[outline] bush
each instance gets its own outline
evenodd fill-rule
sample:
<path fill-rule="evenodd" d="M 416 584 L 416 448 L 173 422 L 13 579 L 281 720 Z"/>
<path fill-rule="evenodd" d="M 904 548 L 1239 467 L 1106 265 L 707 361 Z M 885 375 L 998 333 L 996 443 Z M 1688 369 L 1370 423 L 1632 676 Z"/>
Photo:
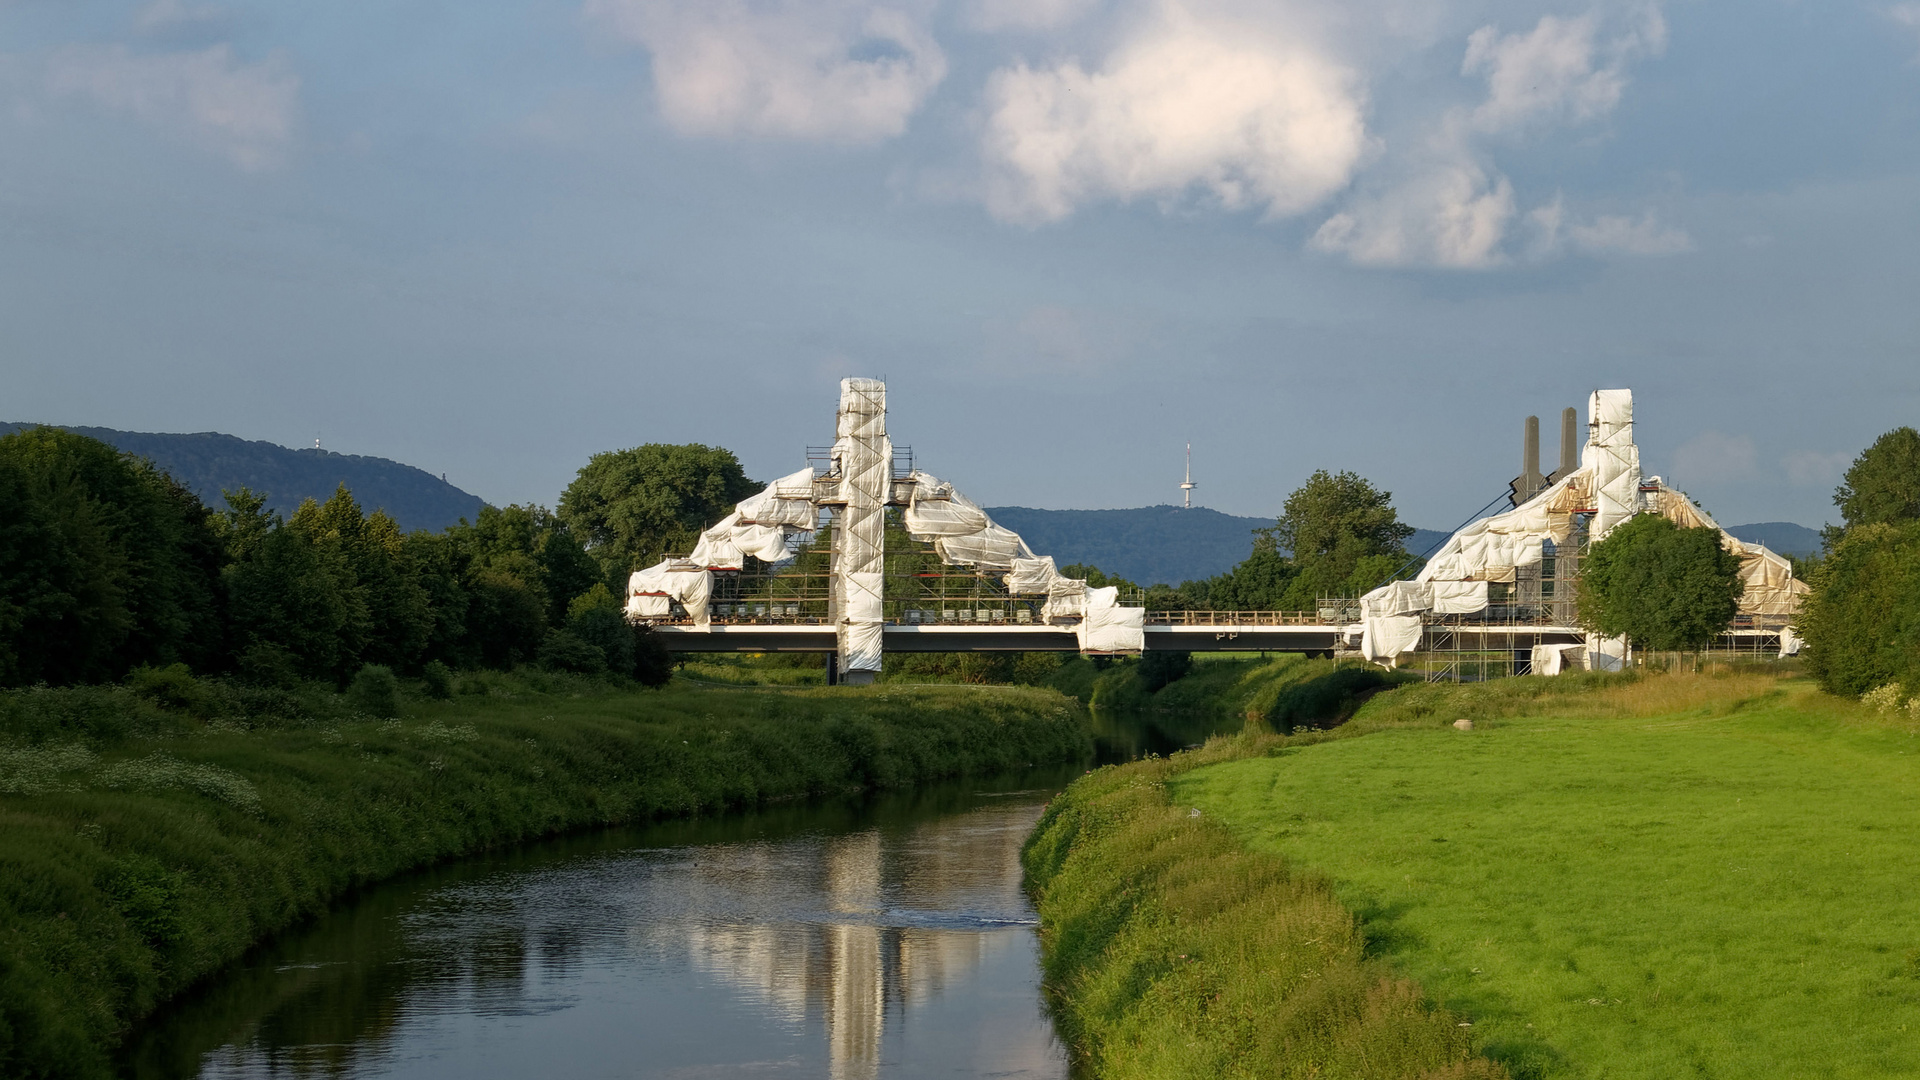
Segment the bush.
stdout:
<path fill-rule="evenodd" d="M 659 636 L 646 627 L 635 627 L 634 632 L 635 659 L 633 675 L 635 679 L 643 685 L 652 688 L 664 687 L 672 678 L 676 660 Z"/>
<path fill-rule="evenodd" d="M 206 719 L 215 711 L 217 699 L 214 689 L 195 678 L 185 663 L 175 663 L 162 668 L 145 665 L 135 669 L 128 676 L 127 683 L 136 695 L 163 708 L 182 711 L 200 719 Z"/>
<path fill-rule="evenodd" d="M 566 630 L 553 630 L 547 634 L 538 651 L 538 662 L 541 667 L 554 671 L 564 671 L 582 674 L 600 674 L 607 671 L 606 655 L 601 648 Z"/>
<path fill-rule="evenodd" d="M 428 697 L 437 700 L 449 700 L 453 695 L 453 674 L 450 668 L 441 661 L 435 660 L 426 664 L 422 671 L 423 687 Z"/>
<path fill-rule="evenodd" d="M 574 614 L 568 619 L 567 632 L 601 651 L 603 658 L 602 668 L 624 677 L 631 676 L 635 669 L 635 631 L 616 608 L 592 607 Z M 566 668 L 587 673 L 582 668 Z"/>
<path fill-rule="evenodd" d="M 1407 673 L 1391 672 L 1370 666 L 1330 666 L 1325 670 L 1287 686 L 1279 692 L 1266 714 L 1267 722 L 1278 732 L 1290 732 L 1299 726 L 1330 727 L 1349 719 L 1371 696 L 1385 688 L 1416 681 L 1417 677 Z"/>
<path fill-rule="evenodd" d="M 362 667 L 352 680 L 347 692 L 348 701 L 357 710 L 377 718 L 397 718 L 400 714 L 399 687 L 398 680 L 390 668 L 380 665 L 369 664 Z"/>
<path fill-rule="evenodd" d="M 1893 681 L 1920 687 L 1920 523 L 1891 524 L 1879 523 L 1851 527 L 1838 541 L 1811 581 L 1815 590 L 1803 608 L 1798 627 L 1806 642 L 1805 666 L 1828 692 L 1853 697 Z"/>
<path fill-rule="evenodd" d="M 1156 692 L 1187 675 L 1192 665 L 1191 652 L 1175 652 L 1149 651 L 1140 656 L 1138 676 L 1145 691 L 1149 693 Z"/>

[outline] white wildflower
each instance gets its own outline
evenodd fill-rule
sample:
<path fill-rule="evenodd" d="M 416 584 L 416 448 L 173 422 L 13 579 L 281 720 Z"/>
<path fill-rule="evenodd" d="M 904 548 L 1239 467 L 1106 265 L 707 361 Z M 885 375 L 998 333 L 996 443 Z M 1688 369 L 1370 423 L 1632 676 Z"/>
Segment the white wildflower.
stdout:
<path fill-rule="evenodd" d="M 258 794 L 251 782 L 239 775 L 216 765 L 182 761 L 161 752 L 143 759 L 117 762 L 100 771 L 96 779 L 98 786 L 110 789 L 153 791 L 184 789 L 218 800 L 250 814 L 258 814 L 261 808 Z"/>
<path fill-rule="evenodd" d="M 70 782 L 62 784 L 59 779 L 61 774 L 85 769 L 92 765 L 95 755 L 83 745 L 75 743 L 67 745 L 0 749 L 0 794 L 17 794 L 30 795 L 55 790 L 71 790 L 76 786 Z"/>

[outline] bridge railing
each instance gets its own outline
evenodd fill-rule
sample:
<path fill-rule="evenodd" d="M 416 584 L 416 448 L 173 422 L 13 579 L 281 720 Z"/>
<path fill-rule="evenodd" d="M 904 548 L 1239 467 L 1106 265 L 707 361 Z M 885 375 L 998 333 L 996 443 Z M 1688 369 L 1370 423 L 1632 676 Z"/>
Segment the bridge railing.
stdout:
<path fill-rule="evenodd" d="M 1186 610 L 1182 611 L 1148 611 L 1145 617 L 1148 625 L 1197 626 L 1227 625 L 1240 626 L 1279 626 L 1326 625 L 1316 611 L 1232 611 Z"/>

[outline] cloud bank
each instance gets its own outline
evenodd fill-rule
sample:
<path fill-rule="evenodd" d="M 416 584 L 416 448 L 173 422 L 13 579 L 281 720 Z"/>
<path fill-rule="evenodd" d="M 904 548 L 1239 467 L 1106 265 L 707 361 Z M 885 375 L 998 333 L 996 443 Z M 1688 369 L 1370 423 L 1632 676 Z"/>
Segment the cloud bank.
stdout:
<path fill-rule="evenodd" d="M 1189 191 L 1204 192 L 1229 210 L 1256 206 L 1272 217 L 1300 213 L 1345 187 L 1367 147 L 1363 99 L 1356 74 L 1305 47 L 1222 21 L 1208 22 L 1177 3 L 1140 29 L 1091 72 L 1074 59 L 1039 68 L 1022 64 L 993 73 L 985 88 L 982 153 L 987 173 L 986 200 L 990 212 L 1005 220 L 1034 223 L 1060 219 L 1086 203 L 1107 199 L 1125 201 L 1144 196 L 1173 199 Z"/>
<path fill-rule="evenodd" d="M 753 136 L 866 144 L 902 134 L 912 114 L 947 74 L 946 56 L 930 34 L 924 13 L 903 6 L 813 0 L 587 0 L 586 15 L 627 42 L 645 47 L 651 53 L 653 82 L 661 114 L 678 133 L 702 136 Z"/>
<path fill-rule="evenodd" d="M 196 51 L 138 54 L 122 46 L 71 46 L 53 53 L 47 64 L 47 85 L 54 94 L 88 99 L 105 109 L 130 114 L 223 154 L 243 169 L 262 170 L 281 164 L 292 145 L 299 81 L 282 55 L 249 65 L 236 59 L 230 47 L 223 44 Z"/>

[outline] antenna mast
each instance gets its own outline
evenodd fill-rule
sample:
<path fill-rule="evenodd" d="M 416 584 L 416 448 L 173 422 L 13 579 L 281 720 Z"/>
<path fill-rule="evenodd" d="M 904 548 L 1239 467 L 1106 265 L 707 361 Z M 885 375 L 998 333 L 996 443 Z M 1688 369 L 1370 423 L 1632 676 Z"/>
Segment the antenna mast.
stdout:
<path fill-rule="evenodd" d="M 1185 509 L 1191 509 L 1191 492 L 1197 486 L 1191 479 L 1191 445 L 1189 441 L 1186 445 L 1186 464 L 1185 477 L 1181 487 L 1183 491 Z"/>

